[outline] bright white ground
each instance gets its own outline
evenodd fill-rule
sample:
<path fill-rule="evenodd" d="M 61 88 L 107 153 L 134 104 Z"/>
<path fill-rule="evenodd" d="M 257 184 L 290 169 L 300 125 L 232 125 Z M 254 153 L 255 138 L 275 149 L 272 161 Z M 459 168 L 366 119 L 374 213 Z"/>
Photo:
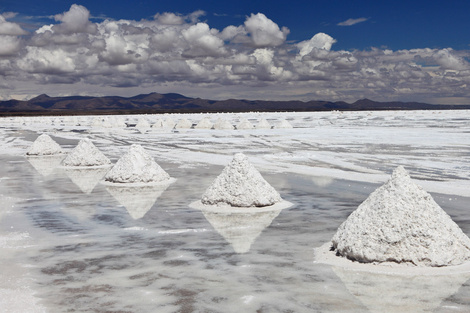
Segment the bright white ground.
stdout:
<path fill-rule="evenodd" d="M 365 312 L 401 312 L 406 311 L 467 312 L 470 304 L 470 277 L 436 278 L 404 278 L 380 274 L 366 274 L 314 263 L 313 249 L 330 240 L 340 223 L 378 186 L 385 181 L 396 166 L 403 165 L 417 183 L 424 187 L 461 227 L 466 234 L 470 233 L 470 111 L 398 111 L 394 112 L 360 112 L 152 115 L 122 117 L 132 126 L 143 116 L 152 124 L 159 118 L 188 119 L 195 124 L 207 116 L 214 122 L 219 118 L 225 118 L 235 125 L 244 117 L 254 124 L 264 116 L 273 126 L 285 118 L 293 125 L 293 129 L 214 130 L 184 129 L 176 131 L 151 129 L 138 131 L 135 127 L 105 128 L 91 126 L 93 117 L 75 119 L 69 118 L 0 118 L 0 194 L 2 198 L 0 210 L 0 311 L 11 312 L 106 312 Z M 57 168 L 59 160 L 25 159 L 24 154 L 40 133 L 48 133 L 69 152 L 81 138 L 90 138 L 98 148 L 114 162 L 135 142 L 144 146 L 161 166 L 177 181 L 162 191 L 157 188 L 113 189 L 96 183 L 104 173 L 95 171 L 85 172 Z M 190 208 L 236 152 L 243 152 L 268 181 L 294 206 L 276 213 L 238 214 L 209 213 Z"/>

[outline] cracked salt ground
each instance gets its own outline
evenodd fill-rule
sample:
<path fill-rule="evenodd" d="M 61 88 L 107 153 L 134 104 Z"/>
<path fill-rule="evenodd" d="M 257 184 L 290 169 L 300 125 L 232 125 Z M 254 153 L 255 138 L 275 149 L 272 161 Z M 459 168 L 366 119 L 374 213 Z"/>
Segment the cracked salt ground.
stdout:
<path fill-rule="evenodd" d="M 64 168 L 57 168 L 43 176 L 23 156 L 38 134 L 36 126 L 20 131 L 0 125 L 0 141 L 4 147 L 0 160 L 0 197 L 15 196 L 14 209 L 0 206 L 0 236 L 6 244 L 1 246 L 0 273 L 8 274 L 0 285 L 0 307 L 25 312 L 321 312 L 467 312 L 470 305 L 470 277 L 459 275 L 454 279 L 438 276 L 399 277 L 395 275 L 362 273 L 315 263 L 313 249 L 330 240 L 342 222 L 376 189 L 386 181 L 395 165 L 402 163 L 414 177 L 423 169 L 419 182 L 466 234 L 470 234 L 468 184 L 468 138 L 464 133 L 470 123 L 460 121 L 462 114 L 454 115 L 446 113 L 434 121 L 430 113 L 407 113 L 401 121 L 393 118 L 394 112 L 374 112 L 370 117 L 365 113 L 345 113 L 333 123 L 309 130 L 309 123 L 329 122 L 335 113 L 295 113 L 288 120 L 295 128 L 283 131 L 271 129 L 243 131 L 190 130 L 186 133 L 161 133 L 149 131 L 144 135 L 133 131 L 98 133 L 75 127 L 54 132 L 54 140 L 70 151 L 82 136 L 89 137 L 114 164 L 133 143 L 142 144 L 169 175 L 178 179 L 160 193 L 142 191 L 142 206 L 132 212 L 100 183 L 93 188 L 68 176 Z M 282 197 L 295 205 L 270 216 L 230 216 L 191 209 L 187 204 L 197 200 L 231 160 L 235 151 L 245 153 L 264 177 Z M 284 155 L 290 148 L 294 156 L 308 156 L 302 164 L 294 164 Z M 309 168 L 312 159 L 323 162 L 323 168 Z M 386 137 L 388 145 L 379 149 L 362 150 L 366 144 L 372 148 L 379 147 Z M 273 125 L 282 118 L 272 113 L 267 120 Z M 442 181 L 422 181 L 430 177 L 442 176 Z M 202 117 L 195 115 L 188 120 L 200 121 Z M 359 163 L 369 156 L 372 162 Z M 227 120 L 234 121 L 229 115 L 223 115 Z M 265 152 L 258 152 L 261 143 Z M 197 151 L 192 149 L 197 139 Z"/>

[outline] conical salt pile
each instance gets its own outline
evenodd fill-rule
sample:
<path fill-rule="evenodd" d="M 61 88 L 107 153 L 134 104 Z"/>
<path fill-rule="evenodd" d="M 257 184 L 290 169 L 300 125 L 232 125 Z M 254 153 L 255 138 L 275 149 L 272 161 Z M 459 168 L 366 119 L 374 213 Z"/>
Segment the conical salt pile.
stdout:
<path fill-rule="evenodd" d="M 253 129 L 253 124 L 250 122 L 245 118 L 243 118 L 237 126 L 237 128 L 238 130 Z"/>
<path fill-rule="evenodd" d="M 192 124 L 188 119 L 184 118 L 183 118 L 179 120 L 178 121 L 174 127 L 176 129 L 187 129 L 191 128 Z"/>
<path fill-rule="evenodd" d="M 114 183 L 133 183 L 131 184 L 140 183 L 146 184 L 153 183 L 171 183 L 173 180 L 155 161 L 152 157 L 141 145 L 133 144 L 129 149 L 127 153 L 118 160 L 115 165 L 104 177 L 105 182 Z"/>
<path fill-rule="evenodd" d="M 46 134 L 42 134 L 34 141 L 29 150 L 26 154 L 32 156 L 33 156 L 55 155 L 63 153 L 63 151 L 59 144 L 53 140 L 50 136 Z"/>
<path fill-rule="evenodd" d="M 211 129 L 213 125 L 209 118 L 207 117 L 204 118 L 200 120 L 198 124 L 193 128 L 197 129 Z"/>
<path fill-rule="evenodd" d="M 271 129 L 271 126 L 268 121 L 264 118 L 262 118 L 258 123 L 256 126 L 256 129 Z"/>
<path fill-rule="evenodd" d="M 164 121 L 162 119 L 158 119 L 152 126 L 152 128 L 159 129 L 165 128 Z"/>
<path fill-rule="evenodd" d="M 144 133 L 148 130 L 149 130 L 151 126 L 147 119 L 143 118 L 140 118 L 137 123 L 135 127 L 138 130 L 142 133 Z"/>
<path fill-rule="evenodd" d="M 219 130 L 233 130 L 234 128 L 234 126 L 228 121 L 222 118 L 219 118 L 213 126 L 214 129 Z"/>
<path fill-rule="evenodd" d="M 427 192 L 413 182 L 404 168 L 400 166 L 394 171 L 390 180 L 371 194 L 348 218 L 339 228 L 332 240 L 332 245 L 337 255 L 364 263 L 379 262 L 393 262 L 436 267 L 452 265 L 458 265 L 470 260 L 470 240 L 450 217 L 432 198 Z"/>
<path fill-rule="evenodd" d="M 175 122 L 173 119 L 169 118 L 167 118 L 164 122 L 164 128 L 168 129 L 172 129 L 174 128 L 176 123 Z"/>
<path fill-rule="evenodd" d="M 202 196 L 201 202 L 205 205 L 215 205 L 224 204 L 236 207 L 261 207 L 273 205 L 276 203 L 283 201 L 278 192 L 268 183 L 248 160 L 244 154 L 239 153 L 234 156 L 233 160 L 229 163 Z"/>
<path fill-rule="evenodd" d="M 73 167 L 88 167 L 107 166 L 111 164 L 111 161 L 88 139 L 86 138 L 81 140 L 78 144 L 67 156 L 62 162 L 62 166 Z"/>

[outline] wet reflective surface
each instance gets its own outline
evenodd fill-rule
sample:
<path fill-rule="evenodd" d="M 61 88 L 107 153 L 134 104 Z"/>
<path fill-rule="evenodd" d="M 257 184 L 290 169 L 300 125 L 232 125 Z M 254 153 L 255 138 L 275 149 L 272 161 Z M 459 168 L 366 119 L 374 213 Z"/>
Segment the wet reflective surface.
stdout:
<path fill-rule="evenodd" d="M 1 262 L 2 272 L 15 265 L 27 269 L 28 284 L 48 312 L 334 312 L 467 312 L 470 305 L 470 276 L 407 278 L 375 274 L 358 273 L 313 262 L 313 249 L 330 239 L 340 224 L 378 185 L 291 174 L 262 174 L 293 206 L 285 210 L 250 214 L 206 212 L 188 207 L 190 203 L 198 199 L 223 168 L 219 166 L 186 167 L 169 163 L 159 163 L 177 181 L 166 188 L 114 188 L 96 183 L 99 173 L 75 173 L 56 167 L 45 174 L 25 158 L 2 156 L 0 193 L 5 201 L 14 202 L 14 208 L 6 204 L 0 212 L 0 238 L 7 238 L 3 246 L 10 253 Z M 467 209 L 468 199 L 456 197 L 449 204 L 448 197 L 436 194 L 435 198 L 462 228 L 469 235 L 470 226 Z"/>

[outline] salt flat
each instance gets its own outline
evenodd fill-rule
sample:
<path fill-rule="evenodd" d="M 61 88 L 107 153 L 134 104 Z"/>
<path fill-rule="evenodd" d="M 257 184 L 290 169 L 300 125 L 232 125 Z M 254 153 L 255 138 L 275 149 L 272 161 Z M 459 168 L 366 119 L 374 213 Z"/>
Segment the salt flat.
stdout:
<path fill-rule="evenodd" d="M 118 117 L 130 126 L 110 127 L 102 117 L 74 117 L 0 118 L 0 141 L 1 145 L 0 194 L 4 204 L 0 210 L 0 249 L 2 253 L 1 270 L 15 269 L 0 285 L 0 307 L 10 312 L 62 312 L 67 310 L 106 312 L 331 312 L 401 312 L 406 311 L 467 312 L 470 305 L 470 276 L 461 275 L 458 279 L 446 279 L 442 277 L 409 279 L 392 276 L 351 272 L 314 262 L 313 249 L 330 240 L 337 228 L 358 205 L 378 186 L 386 181 L 395 167 L 402 164 L 414 179 L 429 192 L 466 234 L 470 235 L 470 111 L 386 111 L 382 112 L 263 113 L 138 115 Z M 99 183 L 100 173 L 90 173 L 87 179 L 79 179 L 58 166 L 57 162 L 28 159 L 25 155 L 34 140 L 42 133 L 50 135 L 68 154 L 81 139 L 88 138 L 114 163 L 134 144 L 141 144 L 176 182 L 164 190 L 121 190 L 118 197 Z M 275 213 L 206 215 L 188 204 L 199 199 L 206 189 L 237 152 L 243 152 L 272 186 L 295 206 Z M 152 125 L 160 119 L 187 119 L 195 125 L 205 117 L 214 123 L 221 117 L 236 126 L 243 118 L 255 125 L 264 118 L 274 127 L 285 119 L 295 128 L 251 129 L 240 130 L 135 128 L 142 117 Z M 142 202 L 118 200 L 128 198 L 137 199 L 140 191 Z"/>

